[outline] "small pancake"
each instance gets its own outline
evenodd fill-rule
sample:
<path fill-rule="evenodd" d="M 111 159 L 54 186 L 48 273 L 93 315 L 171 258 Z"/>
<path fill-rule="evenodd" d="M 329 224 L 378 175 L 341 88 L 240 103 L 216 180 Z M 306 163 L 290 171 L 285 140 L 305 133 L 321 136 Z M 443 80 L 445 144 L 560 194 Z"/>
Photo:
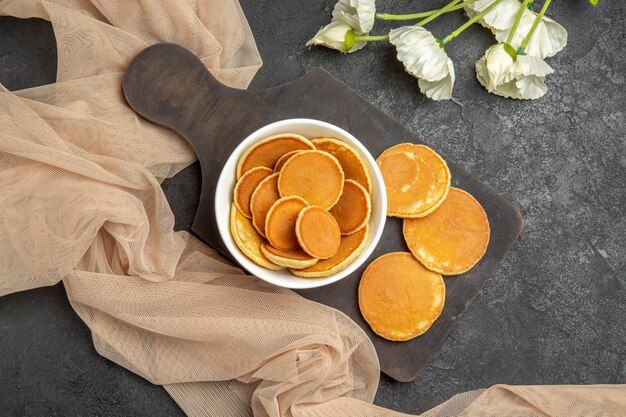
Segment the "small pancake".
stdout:
<path fill-rule="evenodd" d="M 312 266 L 318 262 L 318 259 L 312 257 L 305 252 L 300 248 L 289 251 L 283 251 L 275 248 L 266 242 L 261 245 L 261 251 L 271 262 L 284 267 L 295 269 L 303 269 Z"/>
<path fill-rule="evenodd" d="M 446 275 L 456 275 L 464 273 L 473 267 L 484 255 L 488 245 L 490 236 L 490 225 L 484 209 L 470 194 L 457 188 L 452 187 L 442 205 L 427 217 L 415 219 L 404 219 L 403 232 L 407 245 L 415 257 L 428 269 Z"/>
<path fill-rule="evenodd" d="M 257 232 L 249 219 L 245 217 L 239 212 L 234 204 L 232 204 L 230 215 L 230 230 L 234 241 L 244 255 L 258 265 L 271 270 L 279 270 L 284 268 L 272 263 L 265 257 L 261 251 L 261 246 L 264 242 L 262 238 Z"/>
<path fill-rule="evenodd" d="M 272 206 L 280 197 L 277 186 L 278 182 L 278 174 L 271 174 L 260 182 L 252 194 L 250 201 L 250 209 L 252 216 L 252 223 L 261 236 L 265 237 L 265 221 L 269 210 Z"/>
<path fill-rule="evenodd" d="M 341 240 L 341 236 L 339 226 L 333 216 L 321 207 L 315 206 L 310 206 L 301 210 L 296 221 L 296 232 L 299 244 L 305 252 L 314 257 L 320 259 L 327 259 L 336 254 L 339 248 Z"/>
<path fill-rule="evenodd" d="M 264 229 L 266 237 L 271 245 L 276 248 L 282 250 L 287 251 L 299 248 L 298 238 L 295 231 L 295 227 L 299 212 L 309 204 L 303 199 L 296 196 L 289 196 L 281 198 L 274 203 L 267 213 Z"/>
<path fill-rule="evenodd" d="M 338 272 L 343 270 L 351 264 L 363 251 L 367 245 L 367 239 L 370 226 L 366 226 L 354 234 L 347 236 L 343 236 L 337 253 L 330 258 L 318 262 L 314 265 L 305 269 L 297 270 L 290 269 L 290 272 L 297 276 L 308 278 L 317 278 L 330 276 Z"/>
<path fill-rule="evenodd" d="M 281 197 L 295 195 L 303 198 L 311 205 L 318 206 L 327 210 L 337 203 L 342 193 L 344 178 L 344 173 L 337 159 L 328 153 L 321 151 L 312 150 L 300 152 L 288 159 L 279 173 L 278 187 Z"/>
<path fill-rule="evenodd" d="M 294 150 L 296 151 L 292 151 L 288 152 L 279 158 L 274 167 L 274 172 L 279 172 L 282 168 L 287 160 L 297 153 L 302 152 L 299 150 Z"/>
<path fill-rule="evenodd" d="M 240 178 L 235 187 L 234 192 L 234 203 L 241 214 L 250 219 L 252 218 L 252 214 L 250 210 L 250 201 L 252 194 L 260 182 L 268 176 L 272 174 L 272 170 L 265 167 L 257 167 L 248 171 Z"/>
<path fill-rule="evenodd" d="M 408 143 L 404 143 L 392 147 L 386 150 L 379 156 L 378 160 L 389 155 L 400 152 L 409 152 L 414 154 L 420 163 L 420 174 L 418 180 L 412 188 L 407 191 L 407 196 L 416 196 L 411 205 L 409 200 L 404 196 L 397 196 L 402 202 L 397 211 L 388 207 L 388 216 L 408 218 L 424 217 L 434 211 L 442 203 L 446 196 L 450 187 L 451 175 L 448 167 L 445 161 L 432 149 L 424 145 L 417 145 Z M 434 177 L 434 181 L 428 185 L 427 180 L 430 181 L 430 176 L 424 172 L 424 168 L 428 168 Z M 420 178 L 425 175 L 427 178 Z"/>
<path fill-rule="evenodd" d="M 372 182 L 366 166 L 363 161 L 355 151 L 346 143 L 334 138 L 316 138 L 310 141 L 314 144 L 316 149 L 327 152 L 334 156 L 339 162 L 344 172 L 345 178 L 354 180 L 360 184 L 371 194 L 372 190 Z"/>
<path fill-rule="evenodd" d="M 392 188 L 386 186 L 387 202 L 387 215 L 393 217 L 414 217 L 425 211 L 432 203 L 427 197 L 429 193 L 435 186 L 435 177 L 432 171 L 426 163 L 420 158 L 413 155 L 419 167 L 419 175 L 416 182 L 405 191 L 397 191 Z M 386 162 L 390 155 L 378 157 L 377 161 L 383 160 Z"/>
<path fill-rule="evenodd" d="M 310 150 L 315 149 L 314 145 L 307 139 L 301 135 L 286 133 L 266 138 L 256 143 L 245 151 L 240 159 L 237 168 L 237 179 L 239 179 L 244 173 L 253 168 L 259 166 L 264 166 L 268 168 L 273 169 L 279 158 L 288 152 L 296 150 Z"/>
<path fill-rule="evenodd" d="M 371 211 L 371 204 L 370 197 L 366 189 L 354 180 L 349 179 L 344 181 L 343 191 L 339 201 L 329 211 L 332 216 L 336 219 L 342 235 L 349 235 L 356 232 L 365 226 L 369 220 Z"/>
<path fill-rule="evenodd" d="M 413 153 L 407 152 L 399 152 L 378 157 L 377 162 L 385 183 L 385 188 L 396 193 L 406 193 L 418 180 L 420 165 Z"/>
<path fill-rule="evenodd" d="M 363 273 L 359 284 L 358 297 L 360 311 L 374 332 L 384 338 L 393 341 L 405 341 L 418 336 L 426 332 L 441 314 L 445 300 L 445 285 L 441 275 L 426 269 L 408 252 L 395 252 L 386 254 L 378 258 L 369 265 Z"/>

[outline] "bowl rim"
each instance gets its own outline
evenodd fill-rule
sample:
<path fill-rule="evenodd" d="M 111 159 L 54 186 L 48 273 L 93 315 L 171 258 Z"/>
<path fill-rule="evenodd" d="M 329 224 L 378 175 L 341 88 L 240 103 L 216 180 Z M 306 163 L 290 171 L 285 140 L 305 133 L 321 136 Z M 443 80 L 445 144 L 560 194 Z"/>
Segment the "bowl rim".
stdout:
<path fill-rule="evenodd" d="M 269 283 L 283 288 L 302 289 L 317 288 L 337 282 L 353 273 L 357 269 L 369 258 L 377 246 L 383 232 L 386 222 L 387 201 L 383 178 L 374 158 L 366 147 L 355 137 L 349 132 L 338 126 L 324 121 L 307 118 L 293 118 L 276 121 L 263 126 L 253 131 L 242 140 L 229 155 L 224 164 L 217 181 L 214 196 L 214 206 L 218 232 L 227 250 L 245 271 Z M 377 200 L 377 204 L 380 209 L 377 219 L 370 218 L 370 231 L 369 242 L 361 254 L 346 268 L 328 277 L 312 278 L 305 278 L 293 276 L 294 280 L 290 282 L 289 278 L 274 276 L 278 271 L 273 271 L 258 265 L 243 254 L 232 238 L 230 230 L 230 203 L 227 216 L 228 224 L 222 224 L 220 218 L 224 203 L 217 198 L 230 179 L 234 178 L 233 184 L 228 191 L 230 197 L 229 201 L 232 205 L 232 195 L 236 178 L 236 172 L 228 172 L 228 166 L 233 164 L 237 165 L 238 159 L 249 146 L 269 136 L 282 133 L 273 131 L 281 128 L 283 133 L 297 133 L 298 127 L 289 128 L 294 125 L 306 125 L 320 128 L 336 133 L 328 136 L 336 138 L 358 149 L 359 156 L 365 159 L 365 163 L 372 180 L 372 194 Z M 372 227 L 372 221 L 376 221 L 378 228 Z M 374 194 L 377 189 L 378 193 Z"/>

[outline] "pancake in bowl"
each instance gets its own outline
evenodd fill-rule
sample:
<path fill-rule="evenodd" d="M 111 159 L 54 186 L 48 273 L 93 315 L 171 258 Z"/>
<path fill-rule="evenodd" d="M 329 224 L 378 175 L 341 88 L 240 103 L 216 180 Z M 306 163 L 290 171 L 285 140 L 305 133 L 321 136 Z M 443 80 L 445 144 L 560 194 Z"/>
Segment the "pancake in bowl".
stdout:
<path fill-rule="evenodd" d="M 332 216 L 336 219 L 340 229 L 341 235 L 349 235 L 356 232 L 362 228 L 369 222 L 371 211 L 371 205 L 370 196 L 366 189 L 354 180 L 346 179 L 344 183 L 342 194 L 339 200 L 329 211 Z"/>
<path fill-rule="evenodd" d="M 289 152 L 297 150 L 310 150 L 315 149 L 314 145 L 307 139 L 301 135 L 285 133 L 266 138 L 256 143 L 245 151 L 240 159 L 237 168 L 237 180 L 246 172 L 251 169 L 258 166 L 262 166 L 273 169 L 280 157 Z"/>
<path fill-rule="evenodd" d="M 284 268 L 271 262 L 265 257 L 261 251 L 261 246 L 264 242 L 263 238 L 258 234 L 251 221 L 240 213 L 234 204 L 232 204 L 230 214 L 230 228 L 231 234 L 235 243 L 245 256 L 258 265 L 271 270 L 279 270 Z"/>
<path fill-rule="evenodd" d="M 310 206 L 301 210 L 296 221 L 296 235 L 301 248 L 312 257 L 320 259 L 327 259 L 336 254 L 340 246 L 341 236 L 340 230 L 336 220 L 332 215 L 322 208 L 318 206 Z"/>
<path fill-rule="evenodd" d="M 277 249 L 287 251 L 300 248 L 295 228 L 296 226 L 296 221 L 301 210 L 308 206 L 307 202 L 302 198 L 295 196 L 282 197 L 274 203 L 268 212 L 265 223 L 265 233 L 270 245 Z"/>
<path fill-rule="evenodd" d="M 261 245 L 261 250 L 265 257 L 275 264 L 288 268 L 295 269 L 301 269 L 310 267 L 317 263 L 318 259 L 310 256 L 300 248 L 288 251 L 279 250 L 273 247 L 267 242 Z"/>
<path fill-rule="evenodd" d="M 334 156 L 339 162 L 343 170 L 346 179 L 351 179 L 357 182 L 365 188 L 370 195 L 372 191 L 372 181 L 365 164 L 355 150 L 345 143 L 335 138 L 316 138 L 311 141 L 314 145 L 316 149 L 327 152 Z"/>
<path fill-rule="evenodd" d="M 367 240 L 369 232 L 369 226 L 366 226 L 357 232 L 351 235 L 341 237 L 340 245 L 335 255 L 327 259 L 318 261 L 315 265 L 307 268 L 298 270 L 290 269 L 290 272 L 297 276 L 307 278 L 318 278 L 330 276 L 345 269 L 361 254 L 367 245 Z"/>
<path fill-rule="evenodd" d="M 250 201 L 250 209 L 252 216 L 252 224 L 261 236 L 265 237 L 265 223 L 268 212 L 272 206 L 280 197 L 278 190 L 278 174 L 271 174 L 260 182 L 252 194 Z"/>
<path fill-rule="evenodd" d="M 241 214 L 250 219 L 252 218 L 252 214 L 250 210 L 250 202 L 252 194 L 260 182 L 268 176 L 272 174 L 272 170 L 265 167 L 257 167 L 248 171 L 240 178 L 235 187 L 234 192 L 234 203 Z"/>
<path fill-rule="evenodd" d="M 298 196 L 304 198 L 310 205 L 328 209 L 335 205 L 339 199 L 343 190 L 344 174 L 342 169 L 336 158 L 325 152 L 314 150 L 298 152 L 286 161 L 279 174 L 278 185 L 279 192 L 282 197 L 291 196 Z"/>

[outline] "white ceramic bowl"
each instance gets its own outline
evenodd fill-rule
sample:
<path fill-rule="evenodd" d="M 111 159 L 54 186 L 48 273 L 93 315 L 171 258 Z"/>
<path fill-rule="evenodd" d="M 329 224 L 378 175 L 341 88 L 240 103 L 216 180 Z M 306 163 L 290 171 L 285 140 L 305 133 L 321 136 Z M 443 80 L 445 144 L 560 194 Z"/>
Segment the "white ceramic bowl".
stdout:
<path fill-rule="evenodd" d="M 215 200 L 215 208 L 217 224 L 221 237 L 229 251 L 242 267 L 252 274 L 272 284 L 283 287 L 297 289 L 314 288 L 330 284 L 338 281 L 354 272 L 371 254 L 375 248 L 382 234 L 385 225 L 387 206 L 386 195 L 382 176 L 374 159 L 368 151 L 356 138 L 346 131 L 329 123 L 311 119 L 289 119 L 276 122 L 263 127 L 249 135 L 233 152 L 228 159 L 219 177 L 216 189 Z M 267 137 L 281 133 L 295 133 L 311 139 L 317 137 L 334 137 L 347 143 L 356 151 L 365 163 L 372 180 L 372 209 L 370 223 L 370 229 L 367 245 L 360 256 L 353 261 L 347 268 L 330 276 L 321 278 L 302 278 L 293 275 L 286 270 L 272 271 L 257 265 L 244 255 L 239 249 L 231 236 L 229 218 L 234 188 L 236 184 L 236 170 L 239 159 L 246 150 L 255 143 Z"/>

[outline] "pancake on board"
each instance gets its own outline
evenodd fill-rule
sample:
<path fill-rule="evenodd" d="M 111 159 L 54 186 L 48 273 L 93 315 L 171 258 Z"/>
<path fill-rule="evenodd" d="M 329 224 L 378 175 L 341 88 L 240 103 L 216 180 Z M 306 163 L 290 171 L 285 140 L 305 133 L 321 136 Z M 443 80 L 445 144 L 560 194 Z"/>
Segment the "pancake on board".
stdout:
<path fill-rule="evenodd" d="M 310 267 L 317 263 L 318 259 L 310 256 L 300 248 L 294 249 L 296 250 L 284 251 L 273 247 L 268 243 L 266 242 L 261 245 L 261 250 L 265 257 L 275 264 L 288 268 L 295 269 L 301 269 Z"/>
<path fill-rule="evenodd" d="M 327 259 L 336 254 L 339 248 L 341 240 L 341 235 L 339 227 L 336 220 L 329 212 L 318 206 L 310 206 L 301 210 L 296 221 L 296 233 L 298 241 L 302 249 L 312 257 L 320 259 Z"/>
<path fill-rule="evenodd" d="M 329 211 L 332 216 L 336 219 L 342 235 L 349 235 L 356 232 L 362 228 L 369 222 L 371 210 L 371 205 L 370 196 L 366 189 L 354 180 L 346 179 L 344 183 L 342 194 L 339 200 Z"/>
<path fill-rule="evenodd" d="M 410 190 L 413 185 L 417 182 L 420 170 L 420 164 L 412 152 L 399 152 L 386 155 L 382 155 L 376 160 L 384 180 L 386 189 L 395 193 L 405 193 Z"/>
<path fill-rule="evenodd" d="M 441 275 L 426 269 L 409 252 L 396 252 L 383 255 L 372 262 L 363 273 L 358 290 L 358 300 L 361 313 L 374 332 L 384 338 L 393 341 L 406 341 L 421 335 L 429 329 L 442 312 L 445 300 L 445 285 Z"/>
<path fill-rule="evenodd" d="M 261 251 L 261 246 L 264 242 L 263 238 L 259 235 L 249 219 L 244 216 L 239 212 L 234 204 L 232 204 L 230 215 L 230 230 L 234 241 L 237 246 L 245 256 L 258 265 L 271 270 L 279 270 L 284 268 L 271 262 L 265 257 Z"/>
<path fill-rule="evenodd" d="M 410 218 L 423 217 L 433 212 L 444 200 L 450 187 L 451 175 L 446 163 L 437 153 L 427 146 L 407 143 L 394 146 L 384 151 L 378 158 L 377 162 L 382 160 L 388 156 L 396 153 L 405 152 L 412 153 L 415 157 L 419 164 L 419 172 L 416 183 L 405 192 L 397 193 L 389 199 L 396 204 L 395 209 L 388 207 L 388 215 L 393 217 Z"/>
<path fill-rule="evenodd" d="M 307 268 L 298 270 L 290 269 L 290 272 L 297 276 L 307 278 L 317 278 L 330 276 L 343 270 L 351 264 L 363 251 L 367 245 L 367 240 L 369 233 L 369 226 L 367 225 L 354 234 L 347 236 L 342 236 L 339 248 L 336 254 L 325 260 L 321 260 L 314 265 Z"/>
<path fill-rule="evenodd" d="M 239 179 L 244 173 L 253 168 L 258 166 L 262 166 L 273 169 L 280 157 L 289 152 L 296 150 L 310 150 L 315 149 L 314 145 L 307 139 L 301 135 L 285 133 L 266 138 L 256 143 L 246 150 L 240 159 L 237 168 L 237 179 Z"/>
<path fill-rule="evenodd" d="M 304 198 L 311 205 L 320 207 L 324 209 L 329 209 L 337 203 L 342 193 L 344 180 L 344 173 L 337 159 L 328 153 L 316 150 L 300 152 L 288 159 L 279 173 L 278 186 L 279 193 L 282 197 L 295 195 Z"/>
<path fill-rule="evenodd" d="M 437 210 L 426 217 L 415 219 L 404 219 L 403 234 L 410 251 L 426 268 L 444 275 L 458 275 L 470 270 L 485 254 L 490 238 L 490 225 L 486 214 L 482 206 L 468 193 L 457 188 L 451 187 L 447 197 Z"/>
<path fill-rule="evenodd" d="M 241 214 L 250 219 L 252 218 L 252 214 L 250 210 L 250 201 L 252 194 L 260 182 L 268 176 L 272 174 L 272 170 L 265 167 L 257 167 L 248 171 L 240 178 L 235 187 L 234 192 L 234 203 Z"/>
<path fill-rule="evenodd" d="M 298 215 L 302 209 L 308 206 L 307 202 L 302 198 L 295 196 L 283 197 L 276 201 L 269 210 L 266 217 L 264 230 L 267 239 L 272 246 L 277 249 L 287 251 L 300 248 L 295 230 L 296 222 Z"/>
<path fill-rule="evenodd" d="M 354 180 L 363 186 L 370 195 L 372 191 L 372 181 L 367 168 L 365 164 L 357 152 L 346 143 L 336 138 L 316 138 L 311 141 L 314 145 L 316 149 L 327 152 L 334 156 L 339 162 L 344 172 L 345 178 Z"/>
<path fill-rule="evenodd" d="M 252 194 L 250 201 L 250 209 L 252 216 L 252 223 L 261 236 L 265 237 L 265 224 L 267 213 L 272 206 L 280 197 L 278 190 L 278 173 L 270 175 L 260 182 Z"/>

